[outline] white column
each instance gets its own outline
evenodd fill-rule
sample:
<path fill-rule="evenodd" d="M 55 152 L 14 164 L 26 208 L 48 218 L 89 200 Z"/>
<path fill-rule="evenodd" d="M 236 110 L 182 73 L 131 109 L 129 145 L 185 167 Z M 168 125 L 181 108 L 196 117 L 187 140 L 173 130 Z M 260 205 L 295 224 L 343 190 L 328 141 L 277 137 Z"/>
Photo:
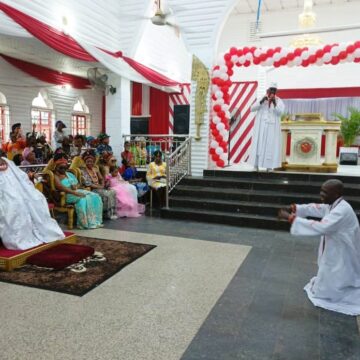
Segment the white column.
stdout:
<path fill-rule="evenodd" d="M 111 75 L 109 81 L 117 90 L 114 95 L 109 94 L 106 98 L 106 132 L 111 136 L 110 143 L 113 149 L 114 155 L 120 160 L 120 154 L 123 149 L 123 143 L 122 134 L 130 134 L 131 101 L 130 82 L 129 80 L 115 75 Z"/>
<path fill-rule="evenodd" d="M 336 130 L 325 130 L 326 139 L 325 148 L 325 160 L 323 164 L 324 165 L 332 165 L 337 164 L 336 154 L 337 144 L 337 137 L 338 131 Z"/>

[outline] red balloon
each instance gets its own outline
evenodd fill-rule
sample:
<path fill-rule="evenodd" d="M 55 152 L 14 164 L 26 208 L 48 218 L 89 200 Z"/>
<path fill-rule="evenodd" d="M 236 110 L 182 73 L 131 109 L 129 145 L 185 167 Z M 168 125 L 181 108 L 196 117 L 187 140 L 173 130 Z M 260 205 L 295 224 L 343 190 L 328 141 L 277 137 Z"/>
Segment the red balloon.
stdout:
<path fill-rule="evenodd" d="M 231 76 L 234 74 L 233 70 L 229 69 L 227 72 L 228 75 Z"/>
<path fill-rule="evenodd" d="M 224 116 L 225 118 L 225 112 L 221 110 L 221 111 L 218 112 L 218 116 L 222 119 Z"/>
<path fill-rule="evenodd" d="M 234 63 L 230 61 L 227 61 L 226 64 L 227 68 L 232 68 L 234 65 Z"/>
<path fill-rule="evenodd" d="M 232 84 L 232 81 L 230 80 L 226 80 L 226 84 L 229 88 Z"/>
<path fill-rule="evenodd" d="M 219 133 L 217 134 L 219 135 L 215 136 L 215 139 L 219 144 L 222 140 L 222 138 Z"/>
<path fill-rule="evenodd" d="M 296 56 L 300 56 L 302 52 L 303 51 L 299 48 L 296 48 L 294 51 L 294 55 Z"/>
<path fill-rule="evenodd" d="M 249 61 L 245 61 L 244 65 L 245 67 L 249 67 L 251 64 L 251 62 Z"/>
<path fill-rule="evenodd" d="M 212 70 L 218 70 L 221 68 L 219 67 L 221 66 L 217 65 L 213 67 L 215 68 Z"/>
<path fill-rule="evenodd" d="M 318 58 L 322 58 L 324 54 L 324 51 L 322 49 L 318 49 L 316 52 L 315 56 Z"/>
<path fill-rule="evenodd" d="M 311 55 L 308 59 L 309 63 L 311 64 L 315 63 L 317 59 L 315 55 Z"/>
<path fill-rule="evenodd" d="M 243 55 L 243 50 L 242 49 L 238 49 L 237 52 L 237 56 L 239 57 Z"/>
<path fill-rule="evenodd" d="M 337 56 L 333 57 L 330 63 L 333 65 L 337 65 L 338 64 L 340 60 L 339 57 L 335 57 Z"/>
<path fill-rule="evenodd" d="M 332 47 L 331 45 L 326 45 L 325 47 L 324 45 L 323 51 L 326 52 L 330 52 Z"/>
<path fill-rule="evenodd" d="M 225 104 L 229 105 L 230 104 L 230 100 L 229 99 L 225 99 L 227 100 L 224 100 Z"/>
<path fill-rule="evenodd" d="M 224 167 L 225 166 L 225 162 L 221 159 L 217 161 L 216 164 L 218 167 Z"/>
<path fill-rule="evenodd" d="M 212 100 L 214 100 L 214 101 L 218 99 L 216 98 L 215 94 L 212 95 Z"/>
<path fill-rule="evenodd" d="M 216 104 L 213 108 L 215 112 L 217 112 L 221 111 L 221 106 L 217 104 L 217 106 Z"/>
<path fill-rule="evenodd" d="M 340 59 L 346 59 L 347 57 L 347 52 L 345 51 L 341 51 L 338 56 Z"/>
<path fill-rule="evenodd" d="M 215 153 L 215 149 L 214 148 L 210 148 L 210 150 L 209 151 L 211 155 L 214 155 Z"/>
<path fill-rule="evenodd" d="M 272 57 L 274 54 L 274 50 L 272 49 L 268 49 L 266 52 L 266 53 L 268 57 Z"/>
<path fill-rule="evenodd" d="M 256 49 L 256 47 L 254 46 L 250 48 L 250 50 L 253 54 Z"/>
<path fill-rule="evenodd" d="M 221 141 L 220 144 L 220 146 L 224 148 L 225 147 L 226 148 L 227 147 L 227 143 L 225 141 Z"/>
<path fill-rule="evenodd" d="M 236 55 L 237 53 L 237 49 L 234 47 L 233 46 L 230 50 L 230 54 L 232 55 Z"/>
<path fill-rule="evenodd" d="M 283 57 L 280 61 L 280 64 L 284 66 L 285 65 L 286 65 L 288 61 L 286 57 L 284 59 Z"/>
<path fill-rule="evenodd" d="M 301 65 L 304 67 L 308 67 L 309 65 L 309 59 L 307 60 L 303 60 Z"/>
<path fill-rule="evenodd" d="M 260 62 L 262 62 L 266 61 L 267 57 L 267 55 L 265 54 L 261 54 L 259 58 Z M 272 55 L 269 55 L 270 58 Z M 255 61 L 254 62 L 255 64 Z"/>
<path fill-rule="evenodd" d="M 250 50 L 248 47 L 244 47 L 243 50 L 243 54 L 245 54 L 249 52 Z"/>
<path fill-rule="evenodd" d="M 355 50 L 355 46 L 354 45 L 350 45 L 348 46 L 347 46 L 346 50 L 348 54 L 350 54 L 354 52 Z"/>
<path fill-rule="evenodd" d="M 216 153 L 212 155 L 212 160 L 215 162 L 219 161 L 220 158 L 218 154 L 217 155 Z"/>
<path fill-rule="evenodd" d="M 355 58 L 354 61 L 355 63 L 359 63 L 360 62 L 360 58 Z"/>
<path fill-rule="evenodd" d="M 360 41 L 356 41 L 354 44 L 354 45 L 356 48 L 360 48 Z"/>
<path fill-rule="evenodd" d="M 296 56 L 292 53 L 288 53 L 287 56 L 288 61 L 292 61 L 295 57 Z"/>
<path fill-rule="evenodd" d="M 228 53 L 227 52 L 224 56 L 225 61 L 227 61 L 231 60 L 231 55 Z"/>
<path fill-rule="evenodd" d="M 280 52 L 281 51 L 281 47 L 277 47 L 273 50 L 275 50 L 275 52 Z"/>
<path fill-rule="evenodd" d="M 280 67 L 280 63 L 281 62 L 278 61 L 274 62 L 273 66 L 277 68 L 278 67 Z"/>
<path fill-rule="evenodd" d="M 260 64 L 260 58 L 255 57 L 253 60 L 254 65 L 256 65 Z"/>

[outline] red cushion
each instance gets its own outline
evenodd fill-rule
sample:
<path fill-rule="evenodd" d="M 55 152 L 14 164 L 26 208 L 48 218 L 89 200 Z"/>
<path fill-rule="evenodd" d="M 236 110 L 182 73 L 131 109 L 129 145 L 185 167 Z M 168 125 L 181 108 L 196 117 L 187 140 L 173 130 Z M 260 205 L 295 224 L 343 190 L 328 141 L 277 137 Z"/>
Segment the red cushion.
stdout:
<path fill-rule="evenodd" d="M 27 263 L 41 267 L 54 268 L 52 269 L 58 270 L 63 269 L 86 258 L 94 254 L 94 248 L 88 246 L 72 244 L 61 244 L 31 256 L 27 259 Z"/>

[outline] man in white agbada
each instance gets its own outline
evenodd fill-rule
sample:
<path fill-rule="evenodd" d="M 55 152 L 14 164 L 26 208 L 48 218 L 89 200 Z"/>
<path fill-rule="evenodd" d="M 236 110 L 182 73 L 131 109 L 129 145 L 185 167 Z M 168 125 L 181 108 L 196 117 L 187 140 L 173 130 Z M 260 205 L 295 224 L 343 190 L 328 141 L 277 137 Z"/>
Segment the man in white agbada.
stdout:
<path fill-rule="evenodd" d="M 321 186 L 320 197 L 323 204 L 293 205 L 288 209 L 279 210 L 279 217 L 291 221 L 291 234 L 308 236 L 321 235 L 321 240 L 318 255 L 318 273 L 304 288 L 311 302 L 316 306 L 349 315 L 360 315 L 360 233 L 358 220 L 351 206 L 343 198 L 343 183 L 338 180 L 328 180 Z M 305 217 L 321 218 L 321 221 L 309 220 Z"/>
<path fill-rule="evenodd" d="M 268 169 L 268 170 L 280 167 L 281 165 L 281 116 L 284 112 L 285 108 L 281 99 L 276 96 L 277 88 L 277 83 L 271 83 L 266 95 L 252 106 L 251 111 L 258 111 L 256 116 L 253 133 L 250 154 L 248 163 L 254 166 L 255 170 L 258 171 L 259 167 Z"/>
<path fill-rule="evenodd" d="M 19 250 L 23 250 L 37 246 L 43 243 L 47 243 L 64 238 L 65 236 L 55 220 L 51 218 L 46 200 L 42 193 L 36 189 L 29 179 L 27 174 L 15 166 L 14 163 L 4 158 L 0 158 L 0 237 L 3 244 L 7 249 Z"/>

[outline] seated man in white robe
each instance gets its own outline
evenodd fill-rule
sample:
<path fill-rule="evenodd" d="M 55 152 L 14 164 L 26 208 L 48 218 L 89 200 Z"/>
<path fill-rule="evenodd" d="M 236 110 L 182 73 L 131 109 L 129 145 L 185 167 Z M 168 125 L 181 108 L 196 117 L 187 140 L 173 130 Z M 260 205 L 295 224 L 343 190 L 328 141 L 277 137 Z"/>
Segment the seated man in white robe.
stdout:
<path fill-rule="evenodd" d="M 46 243 L 65 238 L 65 236 L 55 220 L 51 218 L 46 200 L 42 193 L 37 190 L 23 171 L 16 167 L 14 163 L 4 158 L 0 158 L 0 237 L 3 244 L 7 249 L 20 250 L 24 250 Z"/>
<path fill-rule="evenodd" d="M 279 210 L 279 218 L 288 220 L 292 223 L 291 228 L 291 234 L 308 236 L 321 235 L 318 257 L 318 273 L 304 288 L 309 298 L 314 305 L 330 310 L 350 315 L 360 315 L 360 233 L 358 219 L 349 203 L 342 198 L 343 190 L 343 183 L 338 180 L 328 180 L 321 186 L 320 197 L 323 204 L 292 205 L 287 209 Z M 321 221 L 310 220 L 305 217 L 321 218 Z"/>

